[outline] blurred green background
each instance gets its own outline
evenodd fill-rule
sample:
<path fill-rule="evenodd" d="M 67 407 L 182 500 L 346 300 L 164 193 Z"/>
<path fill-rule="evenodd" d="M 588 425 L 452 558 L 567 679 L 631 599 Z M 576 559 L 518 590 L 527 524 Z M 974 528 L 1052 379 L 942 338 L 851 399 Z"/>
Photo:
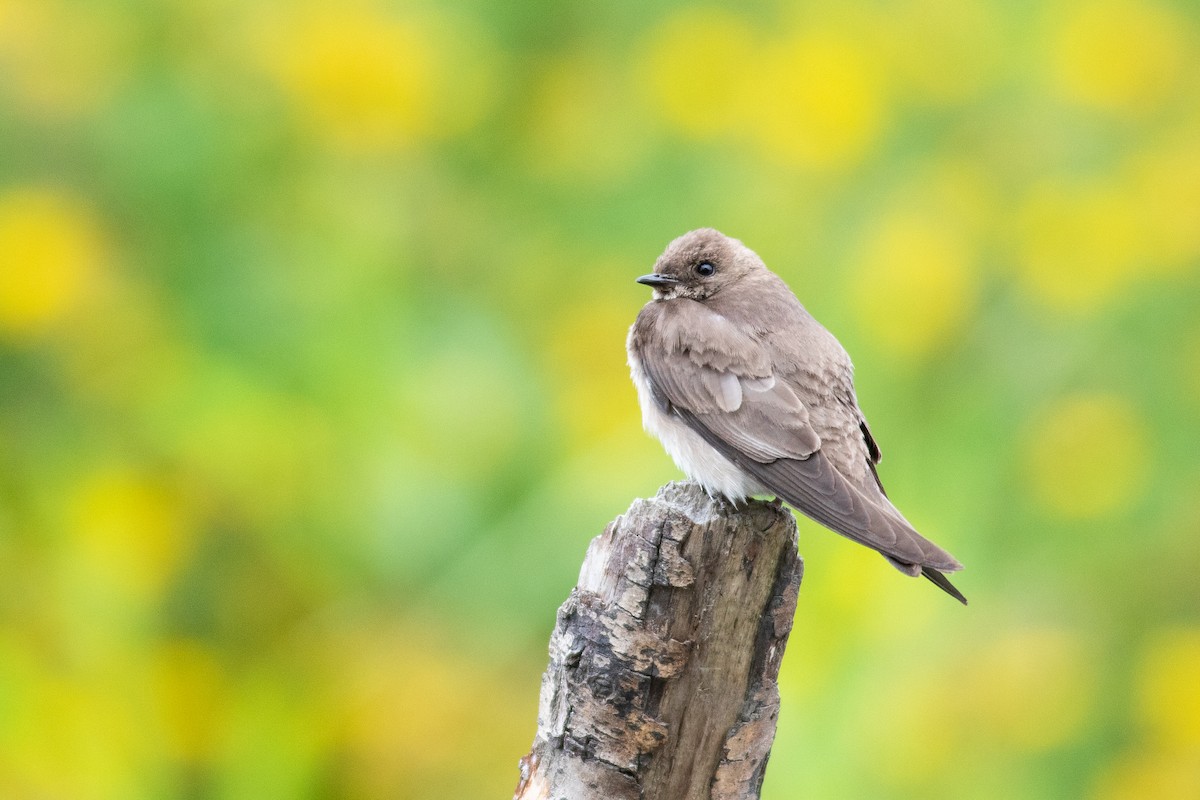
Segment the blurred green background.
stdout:
<path fill-rule="evenodd" d="M 268 0 L 0 0 L 0 796 L 7 798 L 507 798 L 535 730 L 537 690 L 555 610 L 574 583 L 587 542 L 613 517 L 678 473 L 641 425 L 624 362 L 623 336 L 649 291 L 633 283 L 675 235 L 710 224 L 755 248 L 855 356 L 860 399 L 885 453 L 881 477 L 916 526 L 961 558 L 968 609 L 811 523 L 800 523 L 807 573 L 782 682 L 783 710 L 763 797 L 1178 798 L 1200 796 L 1200 15 L 1195 2 L 900 0 L 792 4 L 272 2 Z"/>

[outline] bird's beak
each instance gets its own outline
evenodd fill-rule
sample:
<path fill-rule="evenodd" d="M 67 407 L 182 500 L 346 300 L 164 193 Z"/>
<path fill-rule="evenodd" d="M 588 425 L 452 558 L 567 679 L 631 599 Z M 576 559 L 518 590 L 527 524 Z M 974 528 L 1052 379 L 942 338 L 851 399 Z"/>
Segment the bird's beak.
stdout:
<path fill-rule="evenodd" d="M 675 285 L 681 282 L 677 279 L 663 274 L 652 273 L 647 275 L 642 276 L 636 279 L 637 283 L 657 288 Z"/>

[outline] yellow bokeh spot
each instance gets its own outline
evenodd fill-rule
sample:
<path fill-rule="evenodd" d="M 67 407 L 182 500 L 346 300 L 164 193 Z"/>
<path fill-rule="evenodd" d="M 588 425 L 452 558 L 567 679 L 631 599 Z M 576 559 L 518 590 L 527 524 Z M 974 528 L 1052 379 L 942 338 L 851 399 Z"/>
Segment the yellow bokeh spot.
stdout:
<path fill-rule="evenodd" d="M 15 708 L 9 703 L 5 713 L 15 712 L 15 721 L 22 735 L 0 753 L 0 789 L 10 780 L 25 791 L 4 793 L 6 797 L 67 797 L 88 800 L 130 796 L 146 764 L 142 722 L 136 718 L 135 704 L 129 702 L 128 686 L 90 676 L 64 677 L 59 670 L 43 668 L 31 684 L 26 684 Z"/>
<path fill-rule="evenodd" d="M 547 354 L 557 413 L 565 429 L 570 432 L 572 444 L 579 445 L 602 437 L 638 418 L 636 393 L 630 381 L 623 342 L 632 319 L 628 303 L 592 299 L 588 304 L 564 308 L 554 324 L 546 327 L 550 335 Z"/>
<path fill-rule="evenodd" d="M 433 82 L 433 57 L 428 42 L 411 26 L 355 10 L 348 11 L 331 8 L 301 18 L 273 55 L 280 75 L 314 125 L 339 140 L 371 147 L 395 142 L 404 144 L 427 134 L 432 126 Z"/>
<path fill-rule="evenodd" d="M 1086 729 L 1095 703 L 1097 680 L 1094 657 L 1085 642 L 1069 630 L 1041 627 L 994 631 L 986 643 L 977 643 L 955 660 L 949 660 L 938 670 L 921 672 L 902 681 L 905 707 L 914 712 L 902 718 L 903 736 L 892 726 L 882 726 L 875 734 L 879 740 L 872 750 L 881 756 L 875 764 L 885 779 L 899 786 L 927 786 L 930 780 L 962 769 L 961 757 L 964 743 L 981 743 L 990 751 L 1039 753 L 1065 745 Z"/>
<path fill-rule="evenodd" d="M 1054 35 L 1052 44 L 1055 76 L 1059 90 L 1068 98 L 1083 105 L 1113 111 L 1138 112 L 1167 97 L 1186 60 L 1186 49 L 1181 32 L 1187 26 L 1170 7 L 1143 0 L 1100 0 L 1072 4 Z"/>
<path fill-rule="evenodd" d="M 755 33 L 743 18 L 733 13 L 712 8 L 685 8 L 668 17 L 650 36 L 645 46 L 644 68 L 653 106 L 674 126 L 686 134 L 698 138 L 709 137 L 738 129 L 745 124 L 745 89 L 757 45 Z"/>
<path fill-rule="evenodd" d="M 1066 630 L 1030 628 L 1013 630 L 995 638 L 974 655 L 975 669 L 963 672 L 970 677 L 958 686 L 964 727 L 971 725 L 973 720 L 989 728 L 990 734 L 1006 745 L 1031 751 L 1046 750 L 1067 742 L 1085 726 L 1091 709 L 1096 683 L 1094 662 L 1083 642 Z"/>
<path fill-rule="evenodd" d="M 0 336 L 26 337 L 40 333 L 60 322 L 83 298 L 106 259 L 103 237 L 91 210 L 80 199 L 51 188 L 33 187 L 11 191 L 0 196 Z"/>
<path fill-rule="evenodd" d="M 1168 275 L 1195 266 L 1200 256 L 1200 149 L 1200 124 L 1194 124 L 1175 140 L 1150 149 L 1132 163 L 1130 180 L 1134 187 L 1139 228 L 1146 247 L 1151 254 L 1155 266 Z"/>
<path fill-rule="evenodd" d="M 861 162 L 881 136 L 885 114 L 885 98 L 881 65 L 872 49 L 848 36 L 808 31 L 766 48 L 756 66 L 758 75 L 752 86 L 751 130 L 770 156 L 785 163 L 806 167 L 831 168 L 849 167 Z"/>
<path fill-rule="evenodd" d="M 867 238 L 853 287 L 856 307 L 861 315 L 860 323 L 885 348 L 899 355 L 919 357 L 943 345 L 958 333 L 974 306 L 977 289 L 973 269 L 974 253 L 965 238 L 936 218 L 906 213 L 889 215 Z"/>
<path fill-rule="evenodd" d="M 1096 519 L 1130 508 L 1140 496 L 1146 482 L 1150 449 L 1147 432 L 1141 417 L 1122 397 L 1099 394 L 1068 397 L 1058 402 L 1036 420 L 1026 438 L 1026 476 L 1033 496 L 1047 509 L 1062 517 L 1072 519 Z"/>
<path fill-rule="evenodd" d="M 110 584 L 136 597 L 161 593 L 192 545 L 193 532 L 182 500 L 176 492 L 151 476 L 121 468 L 100 470 L 89 476 L 77 489 L 71 506 L 74 534 L 84 562 Z"/>
<path fill-rule="evenodd" d="M 420 647 L 408 647 L 395 640 L 382 638 L 373 644 L 361 641 L 346 665 L 347 672 L 342 701 L 344 735 L 367 771 L 384 770 L 395 764 L 394 752 L 404 752 L 412 767 L 422 767 L 452 758 L 454 748 L 447 744 L 454 739 L 454 708 L 440 708 L 447 700 L 460 696 L 455 680 L 445 669 L 446 652 L 430 649 L 427 641 Z M 406 666 L 401 672 L 394 668 L 399 662 Z M 394 712 L 400 708 L 405 710 L 401 717 Z"/>
<path fill-rule="evenodd" d="M 476 766 L 486 763 L 486 755 L 500 737 L 515 753 L 528 746 L 527 733 L 495 722 L 533 712 L 536 702 L 525 690 L 514 693 L 510 678 L 484 655 L 452 649 L 436 636 L 418 629 L 394 630 L 379 629 L 341 636 L 333 643 L 339 656 L 333 692 L 338 749 L 348 762 L 349 797 L 422 797 L 437 793 L 433 787 L 445 781 L 445 775 L 462 773 L 462 752 L 479 752 L 485 756 Z"/>
<path fill-rule="evenodd" d="M 38 585 L 37 604 L 0 622 L 0 796 L 6 798 L 77 798 L 83 800 L 137 796 L 153 745 L 144 735 L 148 730 L 139 714 L 140 698 L 135 659 L 124 653 L 111 659 L 106 656 L 98 659 L 65 629 L 39 624 L 51 593 L 44 574 L 32 580 Z M 29 576 L 7 583 L 10 590 Z M 18 571 L 34 566 L 34 561 L 17 566 Z"/>
<path fill-rule="evenodd" d="M 814 560 L 820 563 L 820 576 L 812 579 L 806 591 L 819 596 L 819 603 L 839 618 L 856 618 L 869 615 L 873 603 L 878 602 L 882 591 L 881 583 L 891 577 L 885 570 L 880 570 L 878 555 L 864 548 L 849 546 L 838 537 L 827 536 L 827 531 L 800 515 L 796 515 L 801 538 L 810 537 L 804 548 L 806 554 L 811 553 Z M 864 580 L 863 575 L 870 575 L 874 580 Z"/>
<path fill-rule="evenodd" d="M 126 280 L 127 276 L 109 276 L 103 285 L 95 288 L 63 327 L 57 355 L 66 387 L 71 392 L 126 409 L 135 409 L 151 418 L 164 414 L 173 396 L 194 391 L 186 371 L 190 365 L 186 345 L 180 339 L 159 299 L 150 287 Z"/>
<path fill-rule="evenodd" d="M 1017 223 L 1018 255 L 1015 265 L 1025 288 L 1049 307 L 1065 311 L 1085 311 L 1099 307 L 1114 297 L 1136 276 L 1147 261 L 1149 243 L 1139 226 L 1140 213 L 1136 197 L 1123 187 L 1112 185 L 1070 185 L 1058 182 L 1045 182 L 1034 188 L 1019 210 Z"/>
<path fill-rule="evenodd" d="M 229 701 L 229 681 L 214 652 L 197 642 L 186 640 L 164 642 L 153 656 L 154 700 L 161 720 L 165 744 L 172 758 L 189 762 L 199 762 L 209 759 L 221 742 Z"/>
<path fill-rule="evenodd" d="M 1152 751 L 1133 754 L 1122 759 L 1104 769 L 1089 796 L 1090 800 L 1177 800 L 1200 797 L 1200 752 L 1184 750 L 1179 752 L 1162 752 Z"/>
<path fill-rule="evenodd" d="M 256 38 L 261 42 L 264 63 L 292 98 L 300 114 L 318 134 L 348 149 L 366 151 L 405 149 L 431 138 L 454 134 L 472 127 L 482 116 L 493 94 L 491 80 L 495 65 L 493 50 L 465 20 L 413 15 L 400 18 L 366 3 L 304 7 L 291 17 L 262 19 Z"/>
<path fill-rule="evenodd" d="M 1142 722 L 1152 733 L 1156 740 L 1166 745 L 1200 748 L 1200 681 L 1196 672 L 1200 667 L 1200 627 L 1158 631 L 1147 642 L 1137 673 L 1138 687 L 1137 709 Z"/>

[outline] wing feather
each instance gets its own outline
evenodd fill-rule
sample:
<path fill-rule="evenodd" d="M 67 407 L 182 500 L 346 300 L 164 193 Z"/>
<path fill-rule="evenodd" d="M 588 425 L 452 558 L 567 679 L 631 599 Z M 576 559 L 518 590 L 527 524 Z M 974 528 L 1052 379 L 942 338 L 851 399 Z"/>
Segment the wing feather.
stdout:
<path fill-rule="evenodd" d="M 705 426 L 696 415 L 679 409 L 678 415 L 713 447 L 805 515 L 840 534 L 880 552 L 894 561 L 909 565 L 919 565 L 945 571 L 956 571 L 962 568 L 957 560 L 921 536 L 889 507 L 871 501 L 836 470 L 825 455 L 819 451 L 803 459 L 782 458 L 766 463 L 748 457 Z M 919 570 L 904 571 L 917 574 Z"/>
<path fill-rule="evenodd" d="M 832 530 L 884 554 L 903 571 L 918 575 L 922 567 L 947 571 L 962 569 L 954 558 L 918 534 L 891 505 L 880 489 L 878 497 L 870 496 L 846 479 L 821 450 L 821 440 L 810 421 L 808 410 L 787 381 L 775 373 L 770 355 L 758 342 L 697 302 L 675 307 L 670 314 L 654 303 L 642 312 L 653 316 L 637 322 L 630 343 L 663 411 L 674 414 L 716 450 L 799 511 Z M 878 459 L 878 449 L 862 421 L 870 464 Z M 654 346 L 645 346 L 650 335 L 635 335 L 642 326 L 655 329 Z"/>

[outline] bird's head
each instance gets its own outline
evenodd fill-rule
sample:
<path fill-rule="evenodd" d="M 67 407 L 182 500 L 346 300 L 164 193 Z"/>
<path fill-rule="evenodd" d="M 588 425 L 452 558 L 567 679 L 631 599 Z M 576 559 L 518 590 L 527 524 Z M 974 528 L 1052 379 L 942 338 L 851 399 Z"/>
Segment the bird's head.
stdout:
<path fill-rule="evenodd" d="M 636 282 L 653 287 L 655 300 L 682 298 L 704 301 L 755 271 L 766 269 L 759 258 L 739 241 L 728 237 L 710 227 L 689 232 L 671 242 L 656 262 L 653 273 L 639 277 Z"/>

